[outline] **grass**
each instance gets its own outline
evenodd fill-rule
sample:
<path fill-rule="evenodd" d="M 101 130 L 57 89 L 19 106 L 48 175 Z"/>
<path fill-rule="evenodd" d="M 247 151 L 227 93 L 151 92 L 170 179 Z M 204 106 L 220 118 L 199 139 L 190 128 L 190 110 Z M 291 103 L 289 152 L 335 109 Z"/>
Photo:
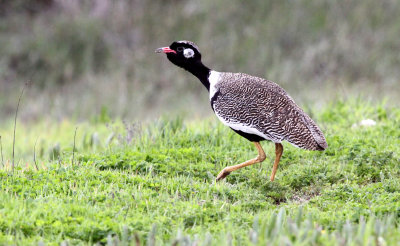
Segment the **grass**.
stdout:
<path fill-rule="evenodd" d="M 285 143 L 283 156 L 274 183 L 268 179 L 272 166 L 274 149 L 271 143 L 263 142 L 268 157 L 265 162 L 231 173 L 224 182 L 214 183 L 215 176 L 224 166 L 238 163 L 257 155 L 253 145 L 213 119 L 190 123 L 179 119 L 163 119 L 145 124 L 104 123 L 108 118 L 104 116 L 94 118 L 93 122 L 76 124 L 65 120 L 57 124 L 44 122 L 33 125 L 20 125 L 17 133 L 16 168 L 12 175 L 9 160 L 0 171 L 0 244 L 35 244 L 57 245 L 63 242 L 69 245 L 88 245 L 96 243 L 110 245 L 248 245 L 396 245 L 400 240 L 398 225 L 400 216 L 399 139 L 400 110 L 380 104 L 374 105 L 361 100 L 335 102 L 318 111 L 308 111 L 323 129 L 330 147 L 324 152 L 303 151 Z M 10 135 L 12 123 L 1 128 L 5 159 L 10 156 Z M 378 122 L 375 126 L 363 127 L 356 124 L 367 117 Z M 33 165 L 33 147 L 38 136 L 37 153 L 39 171 Z M 77 126 L 75 160 L 73 165 L 74 134 Z"/>

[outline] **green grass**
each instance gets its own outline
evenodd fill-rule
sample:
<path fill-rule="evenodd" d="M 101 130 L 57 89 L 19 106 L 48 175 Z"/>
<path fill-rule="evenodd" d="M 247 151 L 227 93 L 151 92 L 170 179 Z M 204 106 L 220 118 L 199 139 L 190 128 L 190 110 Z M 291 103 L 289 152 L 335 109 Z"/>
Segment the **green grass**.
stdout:
<path fill-rule="evenodd" d="M 148 244 L 155 245 L 248 245 L 394 245 L 399 244 L 400 192 L 399 164 L 400 110 L 383 105 L 372 105 L 361 100 L 335 102 L 318 111 L 309 112 L 322 128 L 330 146 L 324 153 L 300 150 L 284 142 L 284 153 L 274 182 L 269 181 L 274 152 L 272 143 L 262 142 L 268 157 L 265 162 L 233 172 L 224 182 L 214 183 L 215 176 L 225 166 L 239 163 L 255 156 L 256 152 L 253 145 L 230 130 L 213 118 L 196 122 L 186 122 L 181 119 L 169 120 L 165 119 L 141 125 L 129 126 L 120 122 L 103 124 L 107 117 L 98 117 L 90 123 L 74 124 L 70 122 L 53 123 L 44 122 L 33 125 L 19 124 L 17 130 L 17 167 L 12 174 L 8 160 L 0 171 L 0 244 L 15 244 L 28 245 L 43 242 L 47 245 L 56 245 L 66 241 L 70 245 L 90 244 L 125 245 Z M 5 160 L 10 157 L 12 124 L 5 125 L 1 129 Z M 357 123 L 366 118 L 374 119 L 378 123 L 371 127 L 356 127 Z M 39 170 L 35 170 L 32 159 L 34 143 L 38 137 L 37 151 Z M 75 166 L 71 165 L 74 131 L 77 125 L 76 151 Z M 57 144 L 59 152 L 56 157 L 50 155 Z"/>

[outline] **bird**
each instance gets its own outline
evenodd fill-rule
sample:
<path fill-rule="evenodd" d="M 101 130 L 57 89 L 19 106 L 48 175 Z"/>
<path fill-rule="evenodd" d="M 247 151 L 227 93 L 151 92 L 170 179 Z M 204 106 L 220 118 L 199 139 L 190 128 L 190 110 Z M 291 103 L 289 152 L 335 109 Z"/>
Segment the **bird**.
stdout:
<path fill-rule="evenodd" d="M 198 78 L 208 91 L 211 107 L 218 119 L 224 124 L 241 136 L 254 143 L 258 153 L 257 157 L 236 165 L 224 167 L 216 177 L 216 181 L 220 181 L 234 171 L 247 166 L 262 162 L 267 158 L 260 142 L 266 140 L 275 142 L 275 158 L 270 177 L 270 181 L 274 181 L 277 170 L 283 151 L 282 141 L 286 141 L 298 148 L 309 150 L 323 151 L 329 146 L 322 132 L 315 122 L 301 109 L 282 87 L 272 81 L 243 73 L 220 72 L 210 69 L 202 63 L 201 54 L 197 45 L 191 41 L 183 40 L 175 41 L 169 46 L 156 49 L 155 53 L 164 53 L 170 62 L 188 71 Z"/>

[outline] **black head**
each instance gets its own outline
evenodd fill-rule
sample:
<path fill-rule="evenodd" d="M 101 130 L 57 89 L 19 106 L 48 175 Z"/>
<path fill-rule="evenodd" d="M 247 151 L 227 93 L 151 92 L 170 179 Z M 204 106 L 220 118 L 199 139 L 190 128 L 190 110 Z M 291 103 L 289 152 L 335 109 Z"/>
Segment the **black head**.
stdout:
<path fill-rule="evenodd" d="M 196 44 L 190 41 L 174 41 L 169 47 L 165 47 L 159 48 L 155 51 L 158 53 L 164 53 L 166 54 L 168 59 L 174 64 L 178 66 L 183 68 L 188 69 L 192 66 L 200 62 L 201 62 L 201 55 L 198 48 Z"/>

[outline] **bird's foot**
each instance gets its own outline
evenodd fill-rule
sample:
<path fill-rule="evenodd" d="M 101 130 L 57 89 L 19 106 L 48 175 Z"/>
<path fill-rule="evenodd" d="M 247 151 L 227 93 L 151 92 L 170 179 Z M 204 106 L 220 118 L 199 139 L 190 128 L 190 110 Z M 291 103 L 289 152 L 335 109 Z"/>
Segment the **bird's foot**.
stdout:
<path fill-rule="evenodd" d="M 216 181 L 219 181 L 223 179 L 230 174 L 230 171 L 226 171 L 224 168 L 217 176 Z"/>

